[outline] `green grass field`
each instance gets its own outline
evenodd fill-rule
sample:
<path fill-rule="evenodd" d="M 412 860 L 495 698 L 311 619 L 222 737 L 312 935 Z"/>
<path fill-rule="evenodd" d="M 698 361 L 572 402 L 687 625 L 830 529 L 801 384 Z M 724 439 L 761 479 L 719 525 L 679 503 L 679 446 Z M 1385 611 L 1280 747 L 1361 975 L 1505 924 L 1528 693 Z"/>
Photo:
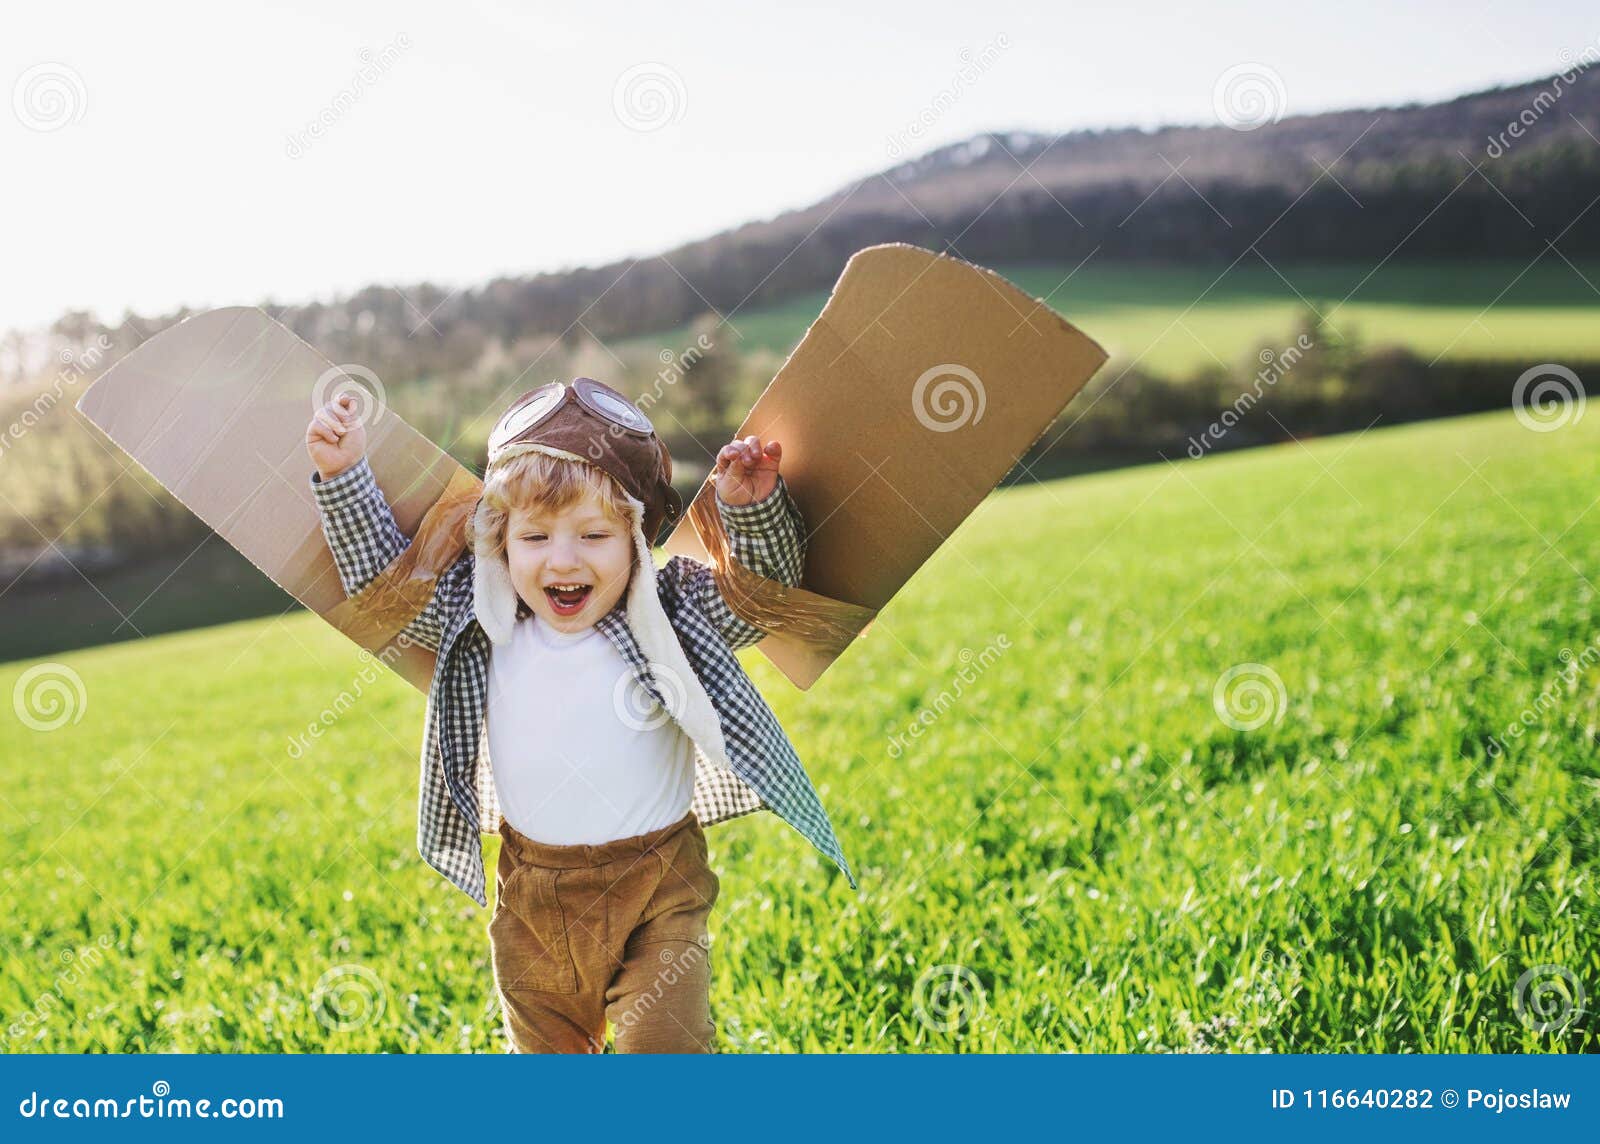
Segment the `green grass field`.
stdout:
<path fill-rule="evenodd" d="M 1552 253 L 1530 267 L 1526 261 L 1390 262 L 1373 271 L 1371 264 L 1279 265 L 1276 270 L 1251 254 L 1232 267 L 1132 267 L 1088 262 L 1074 273 L 1073 266 L 996 266 L 996 270 L 1094 336 L 1115 359 L 1174 377 L 1219 362 L 1234 367 L 1263 343 L 1281 346 L 1308 302 L 1340 333 L 1374 343 L 1404 344 L 1426 357 L 1512 358 L 1531 354 L 1542 360 L 1600 357 L 1600 265 L 1580 260 L 1576 269 Z M 742 308 L 732 319 L 738 349 L 761 348 L 784 356 L 801 337 L 828 297 L 820 291 L 775 306 Z M 689 344 L 690 335 L 683 328 L 645 339 L 651 347 Z"/>
<path fill-rule="evenodd" d="M 1600 634 L 1600 417 L 1538 434 L 1507 412 L 1010 489 L 992 495 L 817 688 L 797 693 L 758 655 L 748 660 L 812 772 L 862 884 L 858 893 L 773 815 L 752 815 L 707 831 L 724 890 L 713 919 L 714 1001 L 724 1051 L 1592 1051 L 1600 1048 L 1593 1014 L 1566 1012 L 1574 986 L 1600 997 L 1600 664 L 1583 655 Z M 501 1051 L 484 931 L 489 916 L 432 873 L 413 850 L 422 696 L 369 663 L 317 618 L 299 613 L 56 656 L 83 684 L 58 716 L 27 662 L 0 666 L 14 708 L 0 724 L 8 940 L 0 954 L 0 1004 L 9 1051 Z M 299 759 L 290 738 L 355 690 L 361 693 Z"/>

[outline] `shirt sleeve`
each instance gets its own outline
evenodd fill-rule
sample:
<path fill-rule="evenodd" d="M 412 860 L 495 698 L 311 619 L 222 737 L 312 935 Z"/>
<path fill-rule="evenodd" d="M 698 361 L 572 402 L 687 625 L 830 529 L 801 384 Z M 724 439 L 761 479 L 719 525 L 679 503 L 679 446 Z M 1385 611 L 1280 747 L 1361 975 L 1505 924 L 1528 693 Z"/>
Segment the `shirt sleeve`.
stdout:
<path fill-rule="evenodd" d="M 347 599 L 359 593 L 409 545 L 375 479 L 366 455 L 339 475 L 325 480 L 313 470 L 310 484 L 321 518 L 323 530 L 337 567 Z M 411 639 L 436 652 L 439 648 L 446 622 L 444 595 L 440 590 L 447 576 L 441 574 L 423 611 L 403 630 Z"/>
<path fill-rule="evenodd" d="M 804 519 L 781 474 L 773 490 L 761 500 L 745 505 L 729 505 L 714 493 L 716 507 L 727 532 L 732 557 L 744 567 L 761 576 L 798 587 L 803 569 L 805 545 Z M 680 581 L 682 589 L 696 599 L 705 613 L 718 628 L 729 647 L 735 650 L 758 643 L 767 634 L 740 618 L 726 605 L 709 566 L 684 556 L 674 556 L 662 572 Z"/>

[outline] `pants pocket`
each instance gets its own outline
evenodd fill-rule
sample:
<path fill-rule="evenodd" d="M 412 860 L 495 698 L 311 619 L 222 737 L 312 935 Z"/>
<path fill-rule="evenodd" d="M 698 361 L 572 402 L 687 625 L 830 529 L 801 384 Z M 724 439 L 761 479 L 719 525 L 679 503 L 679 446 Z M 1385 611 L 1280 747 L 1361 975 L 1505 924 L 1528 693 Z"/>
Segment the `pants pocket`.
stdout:
<path fill-rule="evenodd" d="M 577 992 L 577 975 L 568 932 L 569 922 L 561 905 L 557 882 L 564 871 L 524 865 L 515 868 L 502 886 L 489 927 L 492 966 L 498 989 L 509 994 L 521 991 L 572 993 Z"/>
<path fill-rule="evenodd" d="M 678 859 L 683 868 L 683 875 L 708 909 L 715 904 L 720 892 L 720 880 L 710 864 L 707 843 L 703 829 L 696 823 L 688 829 L 689 838 L 686 845 L 679 852 Z"/>
<path fill-rule="evenodd" d="M 641 941 L 677 940 L 705 943 L 709 918 L 720 892 L 720 880 L 709 864 L 704 836 L 699 829 L 692 827 L 686 830 L 658 855 L 661 865 L 661 879 L 644 912 L 642 933 L 635 934 Z"/>

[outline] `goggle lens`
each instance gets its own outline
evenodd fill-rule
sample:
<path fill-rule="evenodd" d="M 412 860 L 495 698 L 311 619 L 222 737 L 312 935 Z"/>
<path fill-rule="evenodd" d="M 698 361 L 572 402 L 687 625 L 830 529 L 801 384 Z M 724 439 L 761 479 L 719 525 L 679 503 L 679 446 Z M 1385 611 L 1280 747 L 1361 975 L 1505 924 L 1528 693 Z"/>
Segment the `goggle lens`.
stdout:
<path fill-rule="evenodd" d="M 648 434 L 653 432 L 653 426 L 649 419 L 633 404 L 620 399 L 607 392 L 592 388 L 578 391 L 589 407 L 612 422 L 636 432 Z"/>
<path fill-rule="evenodd" d="M 497 450 L 554 411 L 564 400 L 566 385 L 556 381 L 538 392 L 522 405 L 509 412 L 503 419 L 492 435 L 489 444 L 490 450 Z"/>
<path fill-rule="evenodd" d="M 580 383 L 571 387 L 561 382 L 553 382 L 537 391 L 524 403 L 506 414 L 490 436 L 489 450 L 494 453 L 553 414 L 565 401 L 570 387 L 586 407 L 609 422 L 627 431 L 646 436 L 654 433 L 653 423 L 636 405 L 592 384 L 583 384 L 588 379 L 580 379 Z"/>

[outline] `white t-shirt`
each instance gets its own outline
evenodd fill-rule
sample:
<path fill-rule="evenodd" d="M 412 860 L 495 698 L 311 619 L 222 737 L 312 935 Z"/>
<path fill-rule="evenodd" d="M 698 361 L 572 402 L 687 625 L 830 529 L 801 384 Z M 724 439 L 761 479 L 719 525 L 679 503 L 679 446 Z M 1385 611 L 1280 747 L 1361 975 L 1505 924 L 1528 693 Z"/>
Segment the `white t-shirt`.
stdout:
<path fill-rule="evenodd" d="M 517 620 L 510 643 L 491 648 L 486 721 L 488 748 L 502 814 L 512 827 L 533 840 L 559 845 L 600 844 L 669 826 L 690 810 L 695 780 L 695 745 L 634 677 L 610 638 L 594 626 L 577 633 L 562 633 L 532 615 Z"/>

